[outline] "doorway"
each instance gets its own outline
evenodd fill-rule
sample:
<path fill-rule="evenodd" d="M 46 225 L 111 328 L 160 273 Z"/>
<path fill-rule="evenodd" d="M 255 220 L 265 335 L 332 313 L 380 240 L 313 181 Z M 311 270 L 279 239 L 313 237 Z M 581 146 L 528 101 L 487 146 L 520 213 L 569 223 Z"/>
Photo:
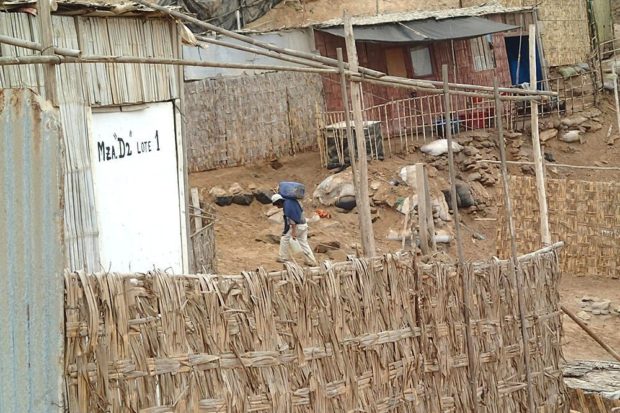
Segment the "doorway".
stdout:
<path fill-rule="evenodd" d="M 529 54 L 529 36 L 514 36 L 505 38 L 506 48 L 512 84 L 517 85 L 530 81 Z M 542 78 L 542 68 L 540 58 L 540 54 L 537 48 L 536 53 L 536 62 L 537 78 L 540 82 Z M 542 89 L 542 83 L 539 82 L 537 89 Z"/>

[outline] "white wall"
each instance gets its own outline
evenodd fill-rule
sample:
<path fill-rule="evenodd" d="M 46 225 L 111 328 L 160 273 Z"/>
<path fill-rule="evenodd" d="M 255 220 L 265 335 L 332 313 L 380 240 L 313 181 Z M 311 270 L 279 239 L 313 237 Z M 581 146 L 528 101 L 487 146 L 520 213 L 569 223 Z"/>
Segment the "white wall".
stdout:
<path fill-rule="evenodd" d="M 183 46 L 183 55 L 184 59 L 218 62 L 264 65 L 295 66 L 295 64 L 269 57 L 208 43 L 201 43 L 205 47 L 189 46 Z M 267 33 L 247 34 L 255 39 L 281 47 L 310 53 L 313 48 L 312 32 L 308 29 L 299 29 Z M 244 74 L 254 74 L 267 72 L 263 70 L 229 69 L 185 66 L 185 81 L 199 80 L 221 76 L 240 76 Z M 255 46 L 233 39 L 225 37 L 217 37 L 217 39 L 229 43 L 256 48 Z"/>
<path fill-rule="evenodd" d="M 118 272 L 138 272 L 151 270 L 155 267 L 161 269 L 171 268 L 175 273 L 183 272 L 183 257 L 179 184 L 177 169 L 177 149 L 173 106 L 171 102 L 150 104 L 140 110 L 107 112 L 94 112 L 92 116 L 90 142 L 96 206 L 99 229 L 100 251 L 102 270 Z"/>

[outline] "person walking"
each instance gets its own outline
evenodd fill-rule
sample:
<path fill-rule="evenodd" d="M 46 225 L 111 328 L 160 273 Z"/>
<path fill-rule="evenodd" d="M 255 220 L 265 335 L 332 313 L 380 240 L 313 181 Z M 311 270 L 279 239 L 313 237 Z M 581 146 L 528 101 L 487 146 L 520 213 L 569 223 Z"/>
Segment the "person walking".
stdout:
<path fill-rule="evenodd" d="M 282 236 L 280 240 L 279 255 L 276 261 L 282 263 L 290 261 L 289 243 L 291 239 L 298 241 L 304 256 L 305 264 L 309 266 L 318 266 L 317 262 L 307 240 L 308 232 L 308 226 L 301 205 L 296 199 L 286 198 L 279 194 L 272 195 L 272 204 L 277 207 L 283 209 L 284 223 L 284 228 Z"/>

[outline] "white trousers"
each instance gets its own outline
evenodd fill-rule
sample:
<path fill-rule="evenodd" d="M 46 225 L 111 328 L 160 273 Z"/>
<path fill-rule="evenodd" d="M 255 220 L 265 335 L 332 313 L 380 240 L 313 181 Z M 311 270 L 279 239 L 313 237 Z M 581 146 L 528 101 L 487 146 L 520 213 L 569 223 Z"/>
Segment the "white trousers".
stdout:
<path fill-rule="evenodd" d="M 308 232 L 308 224 L 301 224 L 296 226 L 296 238 L 302 250 L 304 257 L 305 265 L 316 266 L 317 264 L 316 260 L 307 240 Z M 292 227 L 291 227 L 288 232 L 281 237 L 279 251 L 279 258 L 282 260 L 289 260 L 290 256 L 289 243 L 291 239 Z"/>

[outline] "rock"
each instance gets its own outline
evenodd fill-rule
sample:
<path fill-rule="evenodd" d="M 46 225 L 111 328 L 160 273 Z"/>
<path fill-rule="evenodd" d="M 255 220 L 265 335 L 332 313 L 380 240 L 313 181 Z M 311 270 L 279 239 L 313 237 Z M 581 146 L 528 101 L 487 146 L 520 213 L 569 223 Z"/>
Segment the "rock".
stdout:
<path fill-rule="evenodd" d="M 336 250 L 341 248 L 341 246 L 340 242 L 336 241 L 330 241 L 328 242 L 322 242 L 317 245 L 314 249 L 315 252 L 320 253 L 326 253 L 330 251 Z"/>
<path fill-rule="evenodd" d="M 467 146 L 463 148 L 463 153 L 468 156 L 474 156 L 480 153 L 480 150 L 472 146 Z"/>
<path fill-rule="evenodd" d="M 524 175 L 528 175 L 533 176 L 535 175 L 535 169 L 533 165 L 528 164 L 526 165 L 521 165 L 521 170 Z"/>
<path fill-rule="evenodd" d="M 589 120 L 582 124 L 582 125 L 587 131 L 591 132 L 595 132 L 601 130 L 603 127 L 601 123 L 590 120 Z"/>
<path fill-rule="evenodd" d="M 237 183 L 233 183 L 230 187 L 228 191 L 230 194 L 235 195 L 240 194 L 244 192 L 244 190 L 241 186 L 241 185 Z"/>
<path fill-rule="evenodd" d="M 349 211 L 355 208 L 356 204 L 356 200 L 355 196 L 348 195 L 340 198 L 336 201 L 335 206 L 342 209 Z"/>
<path fill-rule="evenodd" d="M 232 203 L 239 205 L 246 206 L 248 206 L 253 202 L 254 198 L 253 194 L 249 193 L 245 193 L 247 194 L 238 194 L 233 196 L 232 199 Z"/>
<path fill-rule="evenodd" d="M 553 163 L 557 161 L 556 160 L 553 154 L 549 152 L 544 152 L 544 159 L 549 162 Z"/>
<path fill-rule="evenodd" d="M 591 108 L 581 112 L 580 115 L 592 119 L 592 118 L 596 118 L 602 115 L 602 113 L 600 109 L 596 108 Z"/>
<path fill-rule="evenodd" d="M 219 206 L 227 206 L 232 204 L 233 197 L 229 195 L 224 195 L 226 196 L 218 196 L 214 198 L 214 203 Z"/>
<path fill-rule="evenodd" d="M 271 198 L 274 194 L 275 193 L 271 190 L 267 189 L 256 189 L 253 193 L 257 201 L 264 205 L 271 204 Z"/>
<path fill-rule="evenodd" d="M 601 300 L 597 297 L 589 296 L 585 295 L 587 296 L 583 296 L 581 299 L 582 302 L 588 302 L 599 301 Z"/>
<path fill-rule="evenodd" d="M 602 300 L 600 301 L 596 301 L 592 302 L 592 307 L 593 311 L 596 310 L 609 310 L 611 304 L 610 300 Z"/>
<path fill-rule="evenodd" d="M 257 187 L 254 183 L 249 183 L 251 184 L 248 184 L 247 188 L 251 191 L 253 192 L 256 191 Z"/>
<path fill-rule="evenodd" d="M 372 181 L 369 186 L 371 190 L 376 191 L 381 187 L 381 182 L 379 181 Z"/>
<path fill-rule="evenodd" d="M 214 198 L 228 195 L 228 194 L 225 190 L 218 186 L 214 186 L 209 190 L 209 194 Z"/>
<path fill-rule="evenodd" d="M 588 313 L 584 311 L 579 311 L 581 312 L 577 313 L 577 316 L 583 320 L 587 321 L 591 319 L 592 316 Z"/>
<path fill-rule="evenodd" d="M 405 182 L 409 187 L 413 188 L 417 188 L 416 175 L 417 177 L 416 170 L 416 166 L 414 165 L 410 165 L 402 168 L 401 169 L 399 175 L 403 182 Z"/>
<path fill-rule="evenodd" d="M 275 170 L 277 170 L 283 167 L 283 165 L 279 160 L 275 159 L 270 162 L 270 166 Z"/>
<path fill-rule="evenodd" d="M 504 134 L 504 136 L 508 139 L 512 139 L 519 138 L 523 136 L 522 133 L 514 131 L 506 131 Z"/>
<path fill-rule="evenodd" d="M 447 139 L 439 139 L 422 146 L 420 149 L 421 152 L 434 156 L 439 156 L 448 153 L 448 143 Z M 452 144 L 452 148 L 455 153 L 460 152 L 463 148 L 461 145 L 453 141 Z"/>
<path fill-rule="evenodd" d="M 556 137 L 558 134 L 558 130 L 556 129 L 548 129 L 540 132 L 540 140 L 541 142 L 545 142 Z"/>
<path fill-rule="evenodd" d="M 561 120 L 561 124 L 567 127 L 571 127 L 578 126 L 587 121 L 587 118 L 577 114 L 578 115 L 573 115 L 569 117 L 565 118 Z"/>
<path fill-rule="evenodd" d="M 468 175 L 467 179 L 470 181 L 479 181 L 482 177 L 480 173 L 476 172 Z"/>
<path fill-rule="evenodd" d="M 601 315 L 601 310 L 596 309 L 592 309 L 592 314 L 595 315 Z"/>
<path fill-rule="evenodd" d="M 560 140 L 564 142 L 570 143 L 577 142 L 581 141 L 580 135 L 580 131 L 576 130 L 571 130 L 562 134 L 559 139 Z"/>
<path fill-rule="evenodd" d="M 438 215 L 441 220 L 447 222 L 451 221 L 451 217 L 449 213 L 449 208 L 444 196 L 439 198 L 434 198 L 432 201 L 432 207 L 433 211 L 436 211 Z"/>

